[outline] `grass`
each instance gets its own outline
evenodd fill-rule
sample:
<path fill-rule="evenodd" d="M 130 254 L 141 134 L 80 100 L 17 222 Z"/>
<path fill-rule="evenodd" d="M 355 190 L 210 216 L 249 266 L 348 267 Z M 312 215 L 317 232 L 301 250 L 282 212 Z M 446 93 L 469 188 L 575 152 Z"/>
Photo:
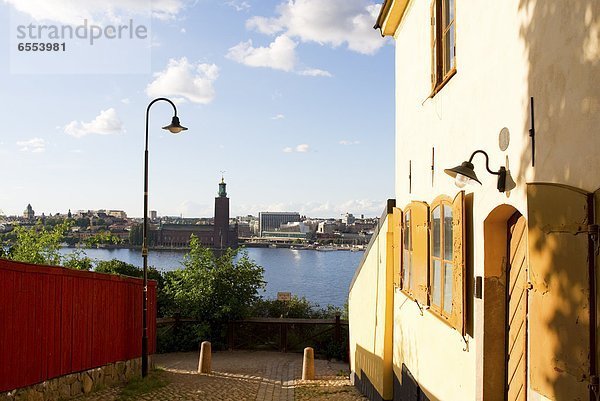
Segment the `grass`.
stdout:
<path fill-rule="evenodd" d="M 136 378 L 127 383 L 125 387 L 122 390 L 117 399 L 119 401 L 126 401 L 133 400 L 140 396 L 161 388 L 166 386 L 168 384 L 168 380 L 164 376 L 162 369 L 152 369 L 146 378 Z"/>

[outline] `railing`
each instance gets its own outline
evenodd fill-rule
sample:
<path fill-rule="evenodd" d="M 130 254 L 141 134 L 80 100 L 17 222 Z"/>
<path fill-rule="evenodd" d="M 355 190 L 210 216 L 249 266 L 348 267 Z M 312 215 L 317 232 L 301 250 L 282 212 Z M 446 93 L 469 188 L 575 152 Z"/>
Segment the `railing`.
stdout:
<path fill-rule="evenodd" d="M 254 318 L 232 321 L 227 324 L 227 333 L 225 338 L 217 339 L 224 343 L 229 350 L 241 349 L 264 350 L 269 350 L 285 352 L 301 352 L 305 347 L 310 346 L 314 348 L 315 352 L 330 357 L 347 360 L 348 356 L 348 321 L 337 316 L 333 319 L 268 318 Z M 199 321 L 176 316 L 172 318 L 161 318 L 157 320 L 157 324 L 161 330 L 169 330 L 174 336 L 183 329 L 184 325 L 202 323 Z"/>

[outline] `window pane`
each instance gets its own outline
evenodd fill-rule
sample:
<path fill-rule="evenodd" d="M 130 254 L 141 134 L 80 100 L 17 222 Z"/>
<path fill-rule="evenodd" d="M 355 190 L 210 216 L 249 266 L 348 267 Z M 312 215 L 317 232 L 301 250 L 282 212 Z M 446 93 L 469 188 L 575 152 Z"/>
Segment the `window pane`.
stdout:
<path fill-rule="evenodd" d="M 455 4 L 454 6 L 455 0 L 448 0 L 447 8 L 448 10 L 448 14 L 449 16 L 447 21 L 450 22 L 455 19 L 454 11 L 455 13 Z"/>
<path fill-rule="evenodd" d="M 403 254 L 403 271 L 402 275 L 403 281 L 403 288 L 410 288 L 409 276 L 411 263 L 410 252 L 405 250 Z"/>
<path fill-rule="evenodd" d="M 452 261 L 453 255 L 453 237 L 452 214 L 452 209 L 449 205 L 445 205 L 443 209 L 444 211 L 444 259 L 447 260 Z"/>
<path fill-rule="evenodd" d="M 452 310 L 452 299 L 453 277 L 453 265 L 449 263 L 445 263 L 444 274 L 444 312 L 450 314 Z"/>
<path fill-rule="evenodd" d="M 451 69 L 451 56 L 450 52 L 451 46 L 450 40 L 451 36 L 454 36 L 450 33 L 454 31 L 451 29 L 444 35 L 443 42 L 443 74 L 446 75 Z"/>
<path fill-rule="evenodd" d="M 410 210 L 405 213 L 404 235 L 404 249 L 409 250 L 411 249 L 411 237 L 410 216 Z"/>
<path fill-rule="evenodd" d="M 412 252 L 409 252 L 408 274 L 409 280 L 408 284 L 411 291 L 414 287 L 413 284 L 414 280 L 413 277 L 412 260 Z"/>
<path fill-rule="evenodd" d="M 432 303 L 438 306 L 442 305 L 441 304 L 441 262 L 438 260 L 433 260 L 433 278 L 432 299 Z"/>
<path fill-rule="evenodd" d="M 433 223 L 432 232 L 432 255 L 436 257 L 440 257 L 441 255 L 440 249 L 441 235 L 441 229 L 440 224 L 441 226 L 440 216 L 441 210 L 440 206 L 437 206 L 432 213 L 432 225 Z"/>
<path fill-rule="evenodd" d="M 449 70 L 453 69 L 455 66 L 455 25 L 454 22 L 448 31 L 447 36 L 448 34 L 449 48 L 449 55 L 450 57 Z"/>
<path fill-rule="evenodd" d="M 443 15 L 443 23 L 442 28 L 445 30 L 451 21 L 452 19 L 450 7 L 451 7 L 452 1 L 450 0 L 443 0 L 443 11 L 442 9 Z"/>

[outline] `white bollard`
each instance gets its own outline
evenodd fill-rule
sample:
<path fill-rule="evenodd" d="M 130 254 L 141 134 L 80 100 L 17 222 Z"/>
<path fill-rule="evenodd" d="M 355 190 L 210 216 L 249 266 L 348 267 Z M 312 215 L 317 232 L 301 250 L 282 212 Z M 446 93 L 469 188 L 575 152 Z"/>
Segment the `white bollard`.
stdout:
<path fill-rule="evenodd" d="M 211 374 L 211 361 L 212 357 L 211 352 L 211 343 L 207 341 L 203 341 L 201 345 L 199 360 L 198 367 L 198 373 L 205 374 Z"/>
<path fill-rule="evenodd" d="M 303 367 L 302 372 L 302 380 L 314 380 L 315 376 L 314 365 L 314 351 L 312 347 L 308 347 L 304 349 Z"/>

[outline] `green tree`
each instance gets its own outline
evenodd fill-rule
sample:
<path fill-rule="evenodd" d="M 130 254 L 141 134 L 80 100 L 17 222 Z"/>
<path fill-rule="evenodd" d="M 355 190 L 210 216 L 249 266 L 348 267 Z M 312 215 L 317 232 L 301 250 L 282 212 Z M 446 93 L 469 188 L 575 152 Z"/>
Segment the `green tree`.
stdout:
<path fill-rule="evenodd" d="M 71 269 L 88 271 L 92 269 L 93 265 L 93 260 L 86 256 L 85 252 L 80 249 L 75 249 L 74 251 L 66 255 L 63 255 L 61 264 L 65 267 L 67 267 Z"/>
<path fill-rule="evenodd" d="M 209 249 L 202 247 L 197 237 L 192 236 L 190 243 L 190 251 L 184 258 L 184 268 L 170 272 L 165 275 L 165 292 L 174 300 L 174 305 L 183 316 L 190 317 L 209 323 L 214 335 L 228 321 L 248 316 L 252 305 L 260 298 L 259 291 L 263 289 L 265 284 L 263 277 L 264 269 L 249 258 L 246 251 L 227 249 L 220 256 L 216 255 Z"/>
<path fill-rule="evenodd" d="M 94 271 L 102 273 L 117 274 L 130 277 L 143 278 L 143 269 L 131 264 L 115 259 L 108 261 L 96 261 Z M 157 302 L 158 316 L 161 317 L 166 316 L 174 310 L 174 303 L 171 297 L 165 294 L 164 287 L 165 280 L 162 273 L 153 267 L 148 267 L 148 279 L 157 281 Z"/>
<path fill-rule="evenodd" d="M 92 260 L 86 256 L 84 252 L 80 250 L 76 250 L 70 254 L 64 255 L 59 252 L 65 235 L 69 230 L 72 224 L 69 222 L 64 222 L 54 226 L 51 230 L 39 223 L 32 227 L 15 226 L 12 234 L 15 236 L 9 249 L 5 256 L 13 260 L 27 263 L 51 265 L 60 265 L 79 270 L 90 270 L 92 266 Z"/>
<path fill-rule="evenodd" d="M 35 226 L 29 228 L 18 225 L 14 226 L 15 240 L 9 251 L 9 255 L 12 260 L 37 264 L 60 265 L 62 256 L 59 251 L 61 242 L 64 234 L 70 229 L 69 224 L 65 223 L 57 225 L 51 230 L 46 229 L 39 221 Z"/>
<path fill-rule="evenodd" d="M 108 231 L 102 231 L 85 239 L 85 243 L 87 247 L 93 247 L 102 244 L 114 244 L 116 245 L 121 243 L 121 239 L 117 236 Z"/>

